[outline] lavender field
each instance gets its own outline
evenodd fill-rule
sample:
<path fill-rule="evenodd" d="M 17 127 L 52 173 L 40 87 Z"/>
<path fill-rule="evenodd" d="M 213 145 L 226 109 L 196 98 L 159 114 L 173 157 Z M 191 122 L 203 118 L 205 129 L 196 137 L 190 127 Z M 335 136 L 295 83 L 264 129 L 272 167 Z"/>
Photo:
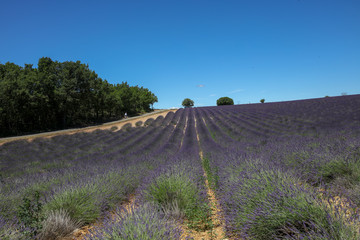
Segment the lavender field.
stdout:
<path fill-rule="evenodd" d="M 7 143 L 0 146 L 0 239 L 59 239 L 70 236 L 74 230 L 98 221 L 103 222 L 92 229 L 83 239 L 192 239 L 183 228 L 201 232 L 210 231 L 214 228 L 212 208 L 213 203 L 209 200 L 208 187 L 212 189 L 219 204 L 225 236 L 211 236 L 215 239 L 359 239 L 360 173 L 360 95 L 345 96 L 274 103 L 180 109 L 174 113 L 170 112 L 165 117 L 149 120 L 140 126 L 124 128 L 118 131 L 100 130 L 89 133 L 81 133 L 36 139 L 30 142 L 24 140 Z M 132 196 L 135 200 L 130 210 L 125 210 L 123 206 Z"/>

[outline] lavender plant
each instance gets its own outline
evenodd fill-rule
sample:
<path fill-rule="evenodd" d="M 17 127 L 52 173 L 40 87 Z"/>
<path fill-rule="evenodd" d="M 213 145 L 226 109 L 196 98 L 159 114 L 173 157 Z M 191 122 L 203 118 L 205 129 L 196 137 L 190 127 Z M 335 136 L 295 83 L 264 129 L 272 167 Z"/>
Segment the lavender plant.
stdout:
<path fill-rule="evenodd" d="M 226 208 L 228 212 L 228 228 L 234 233 L 238 231 L 239 235 L 247 239 L 281 239 L 285 236 L 289 238 L 298 239 L 302 236 L 315 234 L 324 237 L 329 236 L 333 239 L 356 239 L 358 236 L 355 230 L 345 224 L 345 222 L 339 216 L 331 212 L 322 202 L 317 200 L 316 194 L 312 194 L 307 186 L 299 186 L 299 180 L 276 169 L 263 169 L 264 164 L 257 166 L 246 164 L 246 171 L 241 171 L 238 173 L 241 180 L 235 185 L 238 189 L 235 194 L 233 191 L 228 197 Z"/>
<path fill-rule="evenodd" d="M 32 191 L 39 191 L 44 205 L 42 213 L 47 220 L 54 211 L 66 211 L 72 221 L 84 224 L 95 221 L 99 217 L 126 199 L 130 193 L 134 192 L 141 180 L 145 176 L 160 162 L 149 156 L 154 152 L 158 152 L 157 147 L 166 143 L 172 128 L 163 134 L 164 129 L 170 124 L 155 129 L 151 127 L 127 131 L 96 131 L 92 133 L 84 133 L 66 136 L 59 136 L 48 139 L 41 139 L 31 142 L 21 141 L 10 143 L 0 146 L 1 166 L 3 175 L 1 181 L 0 214 L 8 224 L 14 224 L 14 230 L 22 229 L 19 221 L 13 218 L 16 214 L 17 207 L 21 204 L 22 198 Z M 141 137 L 149 133 L 162 136 L 160 141 L 153 145 L 150 137 L 141 139 Z M 157 124 L 161 124 L 163 119 L 159 119 Z M 169 121 L 175 115 L 170 114 Z M 149 146 L 144 149 L 138 146 Z M 129 154 L 121 150 L 126 149 Z M 143 155 L 146 150 L 148 155 Z M 42 225 L 46 223 L 39 221 Z"/>
<path fill-rule="evenodd" d="M 20 232 L 36 230 L 23 224 L 16 218 L 18 208 L 26 196 L 35 191 L 39 192 L 44 219 L 52 219 L 54 212 L 66 211 L 67 217 L 54 226 L 39 220 L 42 229 L 61 227 L 63 222 L 92 222 L 120 204 L 132 193 L 136 194 L 140 206 L 144 206 L 150 215 L 157 213 L 159 226 L 170 218 L 186 218 L 194 228 L 209 225 L 209 204 L 204 183 L 204 169 L 224 212 L 228 237 L 238 237 L 262 239 L 357 239 L 358 235 L 350 225 L 358 223 L 356 210 L 360 203 L 360 169 L 359 165 L 360 147 L 360 95 L 275 103 L 183 109 L 148 122 L 142 127 L 131 127 L 117 131 L 98 131 L 59 136 L 48 139 L 37 139 L 31 142 L 17 141 L 0 146 L 0 237 L 10 239 Z M 130 229 L 124 217 L 118 225 L 110 227 L 108 233 L 98 232 L 103 238 L 120 225 Z M 159 229 L 146 229 L 148 236 L 159 236 Z M 350 204 L 337 205 L 331 200 L 340 198 Z M 145 207 L 149 202 L 156 206 Z M 205 156 L 201 161 L 200 152 Z M 140 230 L 133 230 L 137 235 Z"/>
<path fill-rule="evenodd" d="M 67 237 L 69 237 L 72 232 L 76 229 L 82 225 L 82 223 L 80 222 L 74 221 L 66 211 L 62 209 L 57 209 L 59 210 L 52 211 L 48 214 L 47 218 L 43 221 L 42 226 L 41 232 L 39 233 L 38 238 L 42 240 L 53 239 L 59 239 Z"/>
<path fill-rule="evenodd" d="M 171 217 L 180 217 L 184 216 L 194 225 L 208 222 L 209 212 L 209 207 L 207 203 L 202 201 L 199 196 L 199 190 L 194 180 L 192 180 L 193 176 L 189 176 L 189 173 L 185 172 L 185 169 L 180 166 L 172 166 L 172 168 L 159 174 L 152 182 L 144 192 L 145 198 L 148 201 L 158 205 L 161 210 L 167 215 Z"/>
<path fill-rule="evenodd" d="M 104 240 L 108 239 L 117 240 L 135 240 L 139 239 L 150 240 L 156 240 L 160 239 L 169 240 L 173 240 L 180 239 L 182 232 L 180 228 L 176 226 L 174 222 L 164 217 L 156 206 L 150 204 L 146 204 L 136 209 L 132 209 L 126 210 L 122 208 L 118 208 L 114 215 L 105 222 L 103 226 L 91 231 L 86 238 L 90 240 Z"/>
<path fill-rule="evenodd" d="M 241 236 L 246 239 L 358 239 L 359 236 L 350 222 L 357 222 L 357 215 L 352 204 L 329 207 L 329 203 L 325 205 L 326 200 L 337 195 L 356 199 L 351 189 L 357 189 L 359 180 L 357 170 L 359 138 L 359 129 L 355 123 L 359 123 L 360 115 L 357 109 L 360 102 L 359 96 L 350 98 L 340 98 L 329 101 L 308 100 L 294 102 L 261 104 L 220 107 L 212 107 L 196 109 L 197 126 L 199 131 L 200 142 L 205 156 L 203 163 L 210 183 L 215 190 L 225 214 L 227 234 L 235 238 Z M 347 105 L 346 110 L 337 108 Z M 309 107 L 316 105 L 317 111 Z M 329 200 L 331 206 L 335 201 Z M 226 135 L 231 136 L 230 141 Z M 350 112 L 355 110 L 356 114 Z"/>

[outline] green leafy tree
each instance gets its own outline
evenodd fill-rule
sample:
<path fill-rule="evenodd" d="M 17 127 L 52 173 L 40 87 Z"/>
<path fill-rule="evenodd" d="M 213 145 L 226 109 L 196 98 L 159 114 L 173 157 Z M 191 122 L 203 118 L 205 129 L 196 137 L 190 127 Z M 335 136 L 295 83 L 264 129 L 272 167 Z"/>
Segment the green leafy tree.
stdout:
<path fill-rule="evenodd" d="M 0 136 L 7 136 L 31 132 L 59 129 L 76 126 L 83 126 L 95 122 L 104 121 L 116 118 L 121 118 L 125 113 L 134 114 L 151 111 L 154 103 L 159 100 L 149 89 L 137 86 L 131 86 L 126 82 L 114 85 L 100 78 L 89 66 L 78 61 L 57 62 L 47 57 L 39 58 L 37 70 L 30 63 L 22 67 L 12 63 L 0 64 Z"/>
<path fill-rule="evenodd" d="M 194 106 L 194 101 L 188 98 L 185 98 L 182 103 L 182 107 L 183 106 L 186 108 Z"/>
<path fill-rule="evenodd" d="M 265 99 L 261 99 L 260 102 L 263 103 L 265 102 Z"/>
<path fill-rule="evenodd" d="M 23 104 L 27 104 L 28 101 L 25 86 L 21 81 L 22 75 L 22 68 L 13 63 L 7 63 L 1 66 L 0 91 L 0 106 L 2 110 L 1 117 L 1 133 L 7 133 L 12 132 L 16 134 L 23 129 L 23 120 L 24 112 L 21 110 L 24 110 Z"/>
<path fill-rule="evenodd" d="M 217 102 L 217 106 L 224 105 L 234 105 L 234 103 L 233 99 L 232 99 L 228 97 L 222 97 L 218 99 Z"/>

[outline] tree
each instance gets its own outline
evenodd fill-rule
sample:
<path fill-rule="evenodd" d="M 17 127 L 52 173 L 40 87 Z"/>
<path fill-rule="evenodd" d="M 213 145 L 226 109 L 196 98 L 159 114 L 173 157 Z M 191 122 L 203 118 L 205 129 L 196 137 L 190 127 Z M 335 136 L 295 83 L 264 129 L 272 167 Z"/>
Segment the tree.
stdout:
<path fill-rule="evenodd" d="M 194 106 L 194 101 L 188 98 L 185 98 L 182 103 L 182 107 L 183 106 L 186 108 Z"/>
<path fill-rule="evenodd" d="M 80 126 L 122 117 L 125 112 L 135 114 L 151 111 L 154 103 L 158 101 L 156 95 L 146 88 L 137 86 L 130 86 L 126 83 L 116 84 L 111 84 L 99 77 L 89 66 L 78 61 L 57 62 L 47 57 L 39 58 L 38 68 L 33 68 L 32 64 L 26 64 L 22 67 L 12 63 L 0 64 L 0 136 L 8 136 L 39 131 L 59 129 L 67 127 Z"/>
<path fill-rule="evenodd" d="M 234 103 L 233 99 L 232 99 L 228 97 L 222 97 L 218 99 L 217 102 L 217 106 L 224 105 L 234 105 Z"/>
<path fill-rule="evenodd" d="M 263 103 L 265 102 L 265 99 L 261 99 L 260 102 Z"/>

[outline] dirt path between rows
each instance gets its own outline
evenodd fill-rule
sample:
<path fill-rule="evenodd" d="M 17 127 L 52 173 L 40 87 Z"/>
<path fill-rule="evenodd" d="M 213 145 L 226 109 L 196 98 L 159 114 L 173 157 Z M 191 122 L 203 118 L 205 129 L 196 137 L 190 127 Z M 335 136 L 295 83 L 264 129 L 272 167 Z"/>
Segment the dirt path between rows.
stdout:
<path fill-rule="evenodd" d="M 208 198 L 210 203 L 211 211 L 211 220 L 213 225 L 212 229 L 208 231 L 200 232 L 193 230 L 189 229 L 185 229 L 184 234 L 188 235 L 195 240 L 228 240 L 225 236 L 224 226 L 225 226 L 219 201 L 216 199 L 215 192 L 210 188 L 205 169 L 203 169 L 204 173 L 205 180 L 205 184 L 207 191 Z M 197 138 L 198 143 L 200 143 L 199 135 L 197 129 L 197 123 L 195 117 L 195 126 Z M 200 147 L 200 151 L 199 153 L 201 161 L 203 161 L 203 153 Z"/>
<path fill-rule="evenodd" d="M 147 119 L 152 118 L 155 120 L 157 117 L 161 116 L 165 117 L 168 112 L 174 112 L 178 109 L 171 110 L 165 109 L 163 110 L 157 110 L 153 112 L 138 116 L 125 119 L 117 120 L 119 121 L 110 122 L 99 125 L 81 128 L 61 130 L 36 134 L 20 136 L 5 138 L 0 138 L 0 146 L 5 143 L 18 140 L 24 140 L 32 141 L 33 139 L 42 137 L 45 138 L 50 138 L 54 136 L 67 134 L 69 135 L 82 132 L 91 132 L 99 129 L 102 130 L 110 129 L 113 127 L 117 127 L 117 130 L 120 130 L 123 125 L 129 123 L 133 126 L 135 126 L 135 123 L 139 121 L 145 122 Z"/>

